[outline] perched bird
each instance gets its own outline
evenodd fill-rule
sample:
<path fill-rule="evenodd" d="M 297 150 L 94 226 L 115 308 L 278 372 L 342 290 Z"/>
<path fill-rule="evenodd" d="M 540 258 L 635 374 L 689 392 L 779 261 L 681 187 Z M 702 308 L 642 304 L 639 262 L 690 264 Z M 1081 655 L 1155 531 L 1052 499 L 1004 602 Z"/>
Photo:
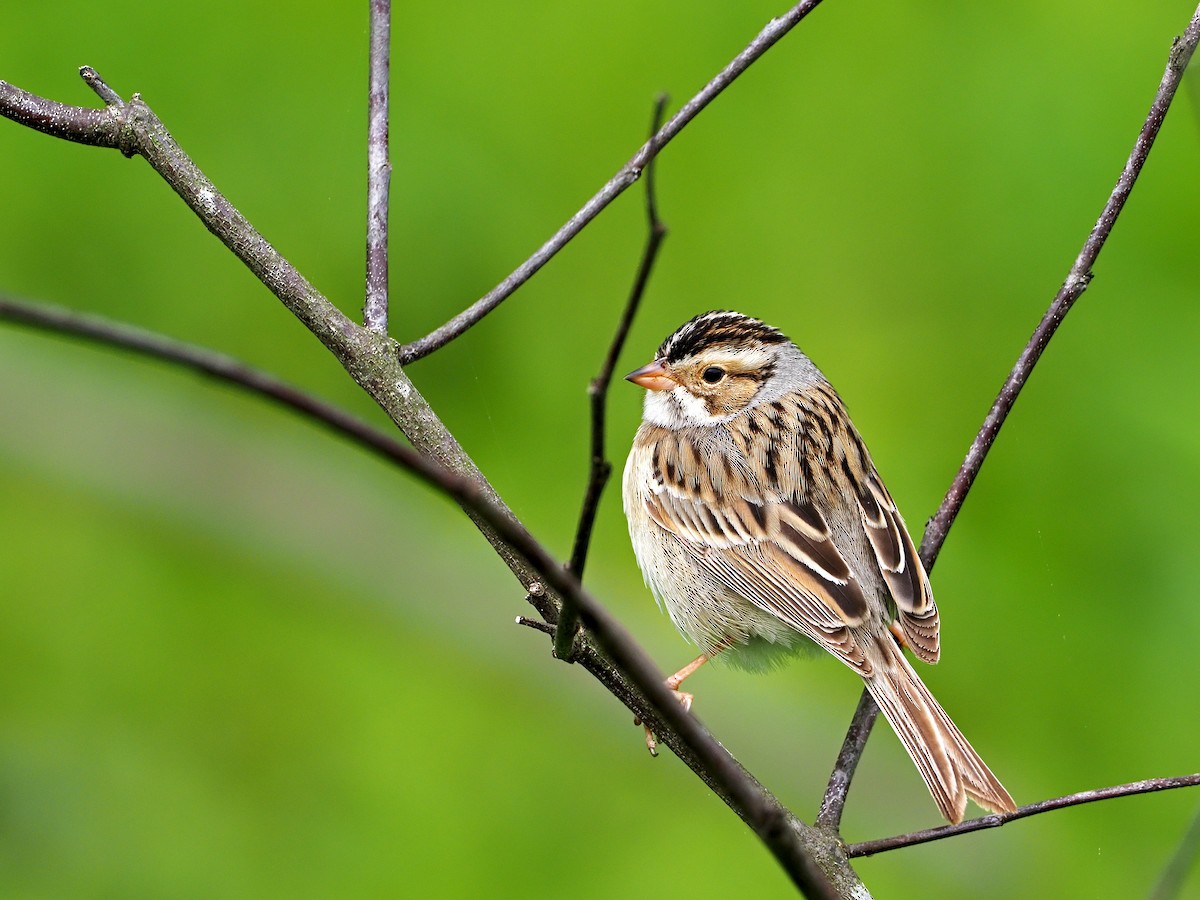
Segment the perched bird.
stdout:
<path fill-rule="evenodd" d="M 698 645 L 703 655 L 667 681 L 672 689 L 718 652 L 747 668 L 764 668 L 790 652 L 817 644 L 860 675 L 916 765 L 943 816 L 955 824 L 963 819 L 967 797 L 992 812 L 1013 812 L 1013 800 L 930 693 L 902 654 L 901 643 L 926 663 L 939 658 L 939 617 L 928 579 L 909 534 L 838 394 L 808 357 L 781 332 L 756 319 L 729 311 L 712 311 L 689 320 L 663 342 L 654 360 L 625 377 L 646 390 L 643 418 L 624 471 L 623 499 L 634 551 L 648 586 L 684 636 Z"/>

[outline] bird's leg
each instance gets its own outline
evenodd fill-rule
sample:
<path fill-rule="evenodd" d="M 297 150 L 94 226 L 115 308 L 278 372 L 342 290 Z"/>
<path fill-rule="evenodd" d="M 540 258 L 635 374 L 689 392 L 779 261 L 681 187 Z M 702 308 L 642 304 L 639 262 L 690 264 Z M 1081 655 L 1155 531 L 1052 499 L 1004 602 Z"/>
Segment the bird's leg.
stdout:
<path fill-rule="evenodd" d="M 665 684 L 668 689 L 675 693 L 686 710 L 690 710 L 693 699 L 693 694 L 679 691 L 679 687 L 686 678 L 693 674 L 703 665 L 710 660 L 714 654 L 706 654 L 700 655 L 671 676 L 665 680 Z"/>
<path fill-rule="evenodd" d="M 680 691 L 679 687 L 685 679 L 695 673 L 698 669 L 728 646 L 727 642 L 708 652 L 700 655 L 665 680 L 665 686 L 674 693 L 686 711 L 690 711 L 695 696 L 691 693 Z M 635 718 L 634 723 L 643 725 L 647 748 L 652 756 L 657 756 L 657 740 L 649 726 L 642 723 L 639 718 Z"/>

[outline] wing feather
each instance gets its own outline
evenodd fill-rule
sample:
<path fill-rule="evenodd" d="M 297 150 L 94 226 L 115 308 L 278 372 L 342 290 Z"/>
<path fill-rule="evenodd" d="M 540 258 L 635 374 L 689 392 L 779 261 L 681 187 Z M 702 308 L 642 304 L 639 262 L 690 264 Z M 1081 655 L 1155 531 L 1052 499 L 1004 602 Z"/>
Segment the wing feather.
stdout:
<path fill-rule="evenodd" d="M 648 514 L 660 527 L 676 536 L 696 563 L 749 602 L 801 632 L 865 675 L 872 666 L 850 632 L 865 622 L 871 610 L 862 584 L 835 540 L 830 524 L 799 488 L 761 477 L 751 462 L 744 463 L 726 448 L 719 452 L 704 452 L 691 441 L 664 434 L 651 459 L 652 477 L 645 503 Z M 925 661 L 936 661 L 939 653 L 938 618 L 929 583 L 901 517 L 858 441 L 860 477 L 855 477 L 848 458 L 841 459 L 859 507 L 863 532 L 883 579 L 895 600 L 900 630 L 913 651 Z"/>
<path fill-rule="evenodd" d="M 920 658 L 927 662 L 936 662 L 940 656 L 939 617 L 927 576 L 908 531 L 892 499 L 872 467 L 864 479 L 851 481 L 861 486 L 857 494 L 862 514 L 863 525 L 881 572 L 895 602 L 900 626 L 907 643 Z"/>
<path fill-rule="evenodd" d="M 862 622 L 868 609 L 861 588 L 831 541 L 827 528 L 812 510 L 797 523 L 797 514 L 785 504 L 760 498 L 722 504 L 718 509 L 706 508 L 704 502 L 667 487 L 646 497 L 646 507 L 653 520 L 679 538 L 694 560 L 743 598 L 796 629 L 864 675 L 871 673 L 869 663 L 850 630 Z M 787 537 L 777 543 L 768 536 L 781 527 Z M 789 523 L 779 525 L 781 514 Z"/>

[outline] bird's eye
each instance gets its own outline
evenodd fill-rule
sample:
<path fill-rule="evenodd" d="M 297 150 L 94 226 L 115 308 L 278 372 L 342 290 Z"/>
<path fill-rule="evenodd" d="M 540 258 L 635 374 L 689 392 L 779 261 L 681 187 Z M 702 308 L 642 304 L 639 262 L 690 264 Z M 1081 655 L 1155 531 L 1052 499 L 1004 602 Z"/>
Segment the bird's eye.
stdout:
<path fill-rule="evenodd" d="M 715 384 L 721 381 L 725 376 L 725 371 L 721 368 L 717 366 L 710 366 L 703 371 L 701 376 L 704 381 L 709 384 Z"/>

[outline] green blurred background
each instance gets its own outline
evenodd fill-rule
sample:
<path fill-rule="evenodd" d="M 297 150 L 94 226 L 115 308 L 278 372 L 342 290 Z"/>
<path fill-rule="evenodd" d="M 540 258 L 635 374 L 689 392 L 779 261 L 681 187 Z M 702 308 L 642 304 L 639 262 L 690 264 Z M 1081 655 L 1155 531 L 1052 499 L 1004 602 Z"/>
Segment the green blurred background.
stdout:
<path fill-rule="evenodd" d="M 628 714 L 581 671 L 551 660 L 545 637 L 514 625 L 523 595 L 462 514 L 411 479 L 291 415 L 168 368 L 2 325 L 0 346 L 0 895 L 17 897 L 398 896 L 787 896 L 791 887 L 752 835 L 671 756 L 649 760 Z M 659 199 L 671 233 L 621 370 L 644 363 L 665 334 L 697 311 L 733 306 L 791 333 L 839 386 L 914 532 L 934 510 L 1001 382 L 1092 226 L 1145 115 L 1170 43 L 1193 12 L 1184 0 L 1097 5 L 1086 0 L 1018 0 L 1002 4 L 828 0 L 662 153 Z M 944 619 L 944 663 L 921 672 L 1019 802 L 1200 767 L 1195 551 L 1200 439 L 1196 369 L 1200 77 L 1185 87 L 1086 293 L 1024 393 L 946 545 L 933 578 Z M 784 6 L 779 3 L 616 2 L 589 6 L 534 0 L 514 10 L 483 3 L 396 7 L 393 44 L 392 323 L 397 338 L 419 337 L 496 284 L 573 213 L 641 143 L 657 91 L 682 104 Z M 123 95 L 139 90 L 216 184 L 330 299 L 357 316 L 364 277 L 366 4 L 280 4 L 253 0 L 186 5 L 10 3 L 0 35 L 0 78 L 64 102 L 97 105 L 75 70 L 91 64 Z M 51 139 L 0 120 L 0 291 L 104 314 L 232 353 L 385 425 L 333 360 L 205 230 L 143 162 Z M 512 507 L 559 556 L 567 555 L 586 468 L 586 383 L 598 368 L 644 240 L 640 191 L 628 193 L 483 325 L 410 373 Z M 1200 793 L 1181 791 L 1061 811 L 988 832 L 858 861 L 877 897 L 1127 897 L 1146 893 L 1200 805 Z M 741 761 L 810 821 L 860 685 L 825 659 L 762 677 L 714 667 L 696 677 L 697 711 Z M 936 810 L 894 736 L 882 727 L 868 749 L 846 813 L 844 835 L 857 841 L 937 824 Z M 602 507 L 588 582 L 667 671 L 691 654 L 642 588 L 613 488 Z M 620 465 L 639 416 L 639 391 L 619 383 L 612 392 L 609 452 Z"/>

